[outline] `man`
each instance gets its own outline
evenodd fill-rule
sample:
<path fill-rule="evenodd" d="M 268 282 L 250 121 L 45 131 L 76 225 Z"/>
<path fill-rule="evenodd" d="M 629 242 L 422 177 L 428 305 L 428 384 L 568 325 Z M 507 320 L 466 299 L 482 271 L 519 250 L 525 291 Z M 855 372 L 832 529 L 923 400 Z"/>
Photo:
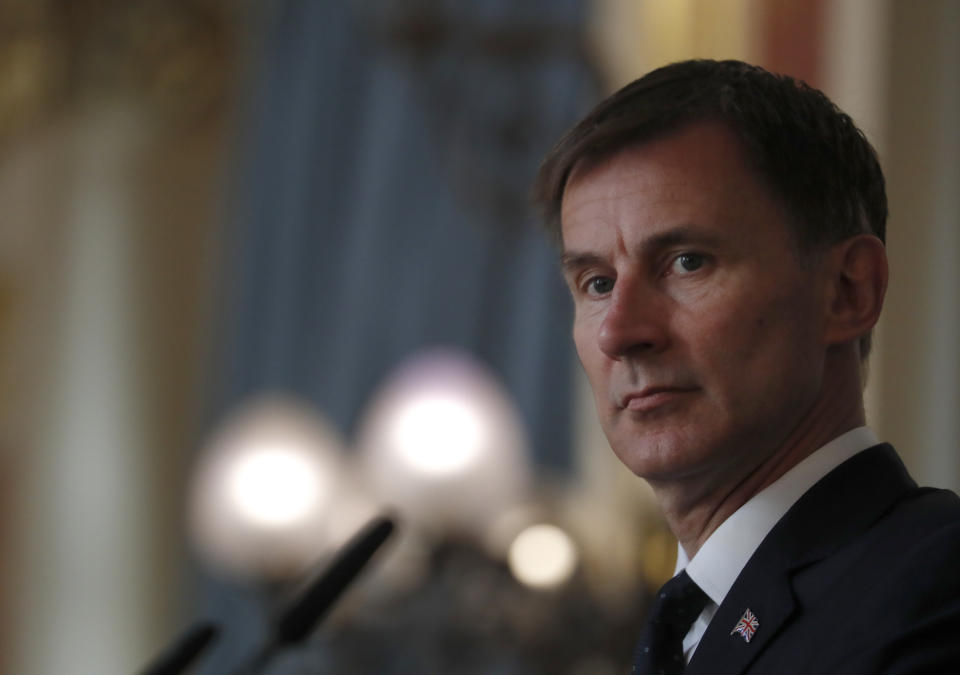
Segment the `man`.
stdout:
<path fill-rule="evenodd" d="M 881 311 L 887 277 L 884 237 L 887 210 L 883 176 L 873 150 L 851 120 L 815 89 L 740 62 L 688 61 L 657 69 L 604 101 L 560 141 L 541 167 L 536 192 L 562 248 L 562 269 L 575 302 L 574 341 L 593 390 L 602 427 L 615 453 L 632 471 L 648 481 L 679 544 L 676 577 L 661 590 L 635 656 L 634 672 L 741 673 L 875 673 L 960 672 L 960 500 L 950 492 L 916 488 L 891 446 L 879 443 L 865 424 L 862 389 L 871 331 Z"/>

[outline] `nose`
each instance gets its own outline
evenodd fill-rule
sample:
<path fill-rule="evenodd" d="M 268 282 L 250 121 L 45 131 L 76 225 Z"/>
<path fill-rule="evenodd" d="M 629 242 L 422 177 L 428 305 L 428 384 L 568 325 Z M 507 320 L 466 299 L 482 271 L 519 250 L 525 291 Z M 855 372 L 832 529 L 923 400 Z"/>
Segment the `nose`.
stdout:
<path fill-rule="evenodd" d="M 652 290 L 643 288 L 641 284 L 618 283 L 614 290 L 600 324 L 598 337 L 599 347 L 603 353 L 612 359 L 620 359 L 645 353 L 654 353 L 662 351 L 668 344 L 668 312 L 665 299 Z"/>

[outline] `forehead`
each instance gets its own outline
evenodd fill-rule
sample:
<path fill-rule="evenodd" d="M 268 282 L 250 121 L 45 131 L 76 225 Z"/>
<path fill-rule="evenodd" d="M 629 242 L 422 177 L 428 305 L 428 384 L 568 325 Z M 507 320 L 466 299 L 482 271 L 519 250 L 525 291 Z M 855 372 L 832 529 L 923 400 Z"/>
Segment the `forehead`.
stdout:
<path fill-rule="evenodd" d="M 572 234 L 595 233 L 597 225 L 607 222 L 616 226 L 625 218 L 635 221 L 653 220 L 650 225 L 668 225 L 658 219 L 671 218 L 711 221 L 774 216 L 782 221 L 782 209 L 751 168 L 740 140 L 721 123 L 703 122 L 686 126 L 668 135 L 621 150 L 611 155 L 591 160 L 582 160 L 575 165 L 567 182 L 561 205 L 561 229 L 565 249 Z"/>

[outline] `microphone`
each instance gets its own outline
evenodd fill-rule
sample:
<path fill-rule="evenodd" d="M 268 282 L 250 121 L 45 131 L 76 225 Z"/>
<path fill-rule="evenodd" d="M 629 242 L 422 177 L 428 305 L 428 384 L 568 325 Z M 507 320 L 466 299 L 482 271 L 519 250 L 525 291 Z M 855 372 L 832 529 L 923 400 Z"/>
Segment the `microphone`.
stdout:
<path fill-rule="evenodd" d="M 372 521 L 345 546 L 320 577 L 309 586 L 304 593 L 283 612 L 277 623 L 273 639 L 279 645 L 292 645 L 304 639 L 390 535 L 395 527 L 393 521 L 386 517 L 379 517 Z"/>
<path fill-rule="evenodd" d="M 191 627 L 180 636 L 175 643 L 157 657 L 154 662 L 142 671 L 141 675 L 179 675 L 219 636 L 219 628 L 210 622 L 201 622 Z"/>
<path fill-rule="evenodd" d="M 249 662 L 238 673 L 261 673 L 277 651 L 302 641 L 313 629 L 394 530 L 394 521 L 381 515 L 370 522 L 344 546 L 329 565 L 324 573 L 308 586 L 304 592 L 280 613 L 270 637 Z"/>
<path fill-rule="evenodd" d="M 347 543 L 318 578 L 281 613 L 267 641 L 247 664 L 236 673 L 255 673 L 261 671 L 279 649 L 301 642 L 313 629 L 394 530 L 394 521 L 382 515 L 373 520 Z M 212 623 L 202 622 L 191 627 L 170 647 L 139 675 L 181 675 L 203 651 L 219 636 L 219 628 Z"/>

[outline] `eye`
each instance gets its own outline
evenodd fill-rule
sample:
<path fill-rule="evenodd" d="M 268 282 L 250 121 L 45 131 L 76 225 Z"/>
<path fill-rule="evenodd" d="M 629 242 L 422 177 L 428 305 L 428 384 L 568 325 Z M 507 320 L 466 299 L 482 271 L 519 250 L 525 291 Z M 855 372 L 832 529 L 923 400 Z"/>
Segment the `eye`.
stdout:
<path fill-rule="evenodd" d="M 587 283 L 587 290 L 590 294 L 597 295 L 603 295 L 612 291 L 614 284 L 614 280 L 609 277 L 596 276 L 598 277 L 592 277 Z"/>
<path fill-rule="evenodd" d="M 695 253 L 682 253 L 675 258 L 673 264 L 673 271 L 680 273 L 688 273 L 696 271 L 704 265 L 706 259 L 703 255 Z"/>

